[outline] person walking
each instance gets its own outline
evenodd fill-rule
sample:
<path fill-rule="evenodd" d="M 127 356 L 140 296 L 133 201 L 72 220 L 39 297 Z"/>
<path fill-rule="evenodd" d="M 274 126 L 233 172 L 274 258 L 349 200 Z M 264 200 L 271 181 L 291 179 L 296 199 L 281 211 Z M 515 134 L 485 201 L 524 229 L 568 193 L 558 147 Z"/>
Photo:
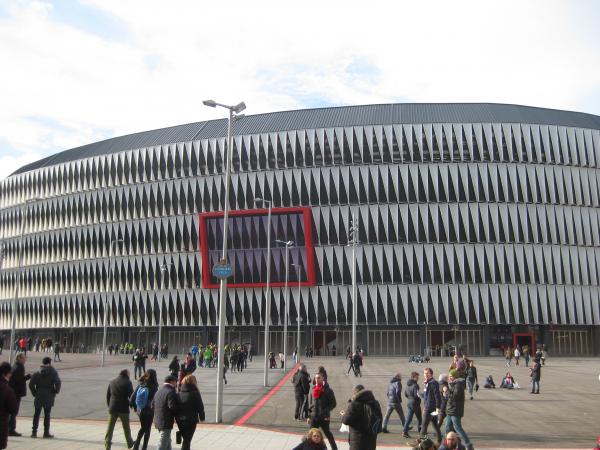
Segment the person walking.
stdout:
<path fill-rule="evenodd" d="M 311 428 L 321 428 L 328 440 L 332 450 L 337 450 L 337 446 L 333 435 L 330 429 L 330 414 L 337 404 L 334 392 L 326 381 L 326 376 L 319 371 L 314 377 L 315 384 L 310 397 L 311 402 L 310 411 L 310 416 L 307 420 Z"/>
<path fill-rule="evenodd" d="M 410 424 L 414 415 L 417 419 L 417 430 L 420 431 L 422 425 L 421 402 L 421 398 L 419 392 L 419 386 L 418 384 L 419 372 L 411 372 L 411 378 L 407 381 L 407 385 L 404 391 L 404 395 L 407 399 L 407 414 L 406 419 L 404 422 L 403 437 L 410 438 L 408 433 Z"/>
<path fill-rule="evenodd" d="M 53 348 L 54 352 L 54 362 L 62 362 L 60 356 L 61 347 L 59 342 L 58 341 L 54 344 Z"/>
<path fill-rule="evenodd" d="M 201 395 L 198 389 L 196 378 L 191 374 L 185 376 L 182 382 L 179 394 L 179 400 L 180 404 L 179 411 L 177 415 L 177 422 L 182 441 L 181 450 L 190 450 L 191 441 L 195 432 L 198 423 L 205 420 L 205 413 L 204 406 Z"/>
<path fill-rule="evenodd" d="M 17 399 L 13 390 L 8 384 L 11 377 L 11 365 L 7 362 L 2 362 L 0 365 L 0 449 L 7 449 L 7 439 L 9 432 L 9 416 L 13 416 L 17 414 L 18 410 Z"/>
<path fill-rule="evenodd" d="M 42 408 L 44 412 L 44 431 L 43 438 L 52 438 L 54 437 L 50 432 L 51 410 L 54 405 L 56 395 L 59 394 L 61 387 L 61 381 L 57 372 L 51 365 L 52 361 L 51 357 L 44 357 L 40 369 L 32 375 L 29 384 L 29 388 L 34 398 L 34 413 L 32 423 L 32 432 L 31 437 L 36 438 Z"/>
<path fill-rule="evenodd" d="M 139 376 L 140 378 L 145 371 L 143 369 L 145 365 L 145 360 L 147 356 L 143 354 L 143 353 L 140 349 L 136 349 L 132 359 L 134 363 L 134 379 L 138 379 Z"/>
<path fill-rule="evenodd" d="M 372 428 L 377 421 L 381 424 L 382 417 L 382 413 L 380 405 L 370 390 L 366 390 L 364 386 L 359 384 L 354 387 L 352 396 L 346 409 L 340 412 L 342 419 L 342 423 L 349 426 L 349 444 L 350 450 L 375 450 L 377 441 L 377 431 Z"/>
<path fill-rule="evenodd" d="M 477 370 L 475 366 L 474 361 L 471 360 L 466 374 L 466 382 L 470 397 L 470 400 L 473 400 L 473 390 L 477 391 L 478 387 Z"/>
<path fill-rule="evenodd" d="M 139 383 L 136 389 L 130 397 L 129 404 L 136 411 L 138 415 L 141 427 L 135 440 L 133 446 L 133 450 L 139 450 L 141 445 L 141 450 L 147 450 L 148 443 L 150 435 L 154 413 L 151 407 L 152 401 L 158 389 L 157 375 L 155 369 L 150 369 L 139 379 Z"/>
<path fill-rule="evenodd" d="M 26 382 L 31 378 L 31 374 L 26 374 L 25 367 L 26 357 L 22 352 L 21 354 L 16 355 L 15 362 L 12 368 L 9 385 L 15 393 L 16 401 L 16 411 L 10 415 L 8 426 L 8 436 L 18 437 L 22 435 L 16 431 L 16 419 L 19 412 L 21 399 L 26 396 L 27 390 Z"/>
<path fill-rule="evenodd" d="M 539 394 L 541 374 L 541 367 L 540 358 L 536 356 L 533 366 L 530 368 L 531 372 L 530 376 L 532 381 L 532 385 L 531 394 Z"/>
<path fill-rule="evenodd" d="M 389 381 L 387 392 L 387 410 L 383 420 L 382 429 L 382 433 L 389 433 L 387 426 L 393 411 L 396 411 L 400 418 L 403 427 L 405 423 L 405 418 L 401 403 L 402 390 L 401 377 L 401 373 L 396 373 L 394 377 Z"/>
<path fill-rule="evenodd" d="M 441 405 L 441 396 L 439 388 L 439 384 L 433 377 L 433 369 L 429 368 L 424 368 L 424 376 L 423 407 L 423 422 L 420 433 L 424 438 L 427 434 L 428 425 L 431 423 L 436 433 L 438 445 L 440 445 L 442 438 L 437 416 L 439 414 Z"/>
<path fill-rule="evenodd" d="M 108 408 L 109 417 L 107 430 L 105 436 L 105 449 L 110 450 L 112 445 L 112 439 L 116 421 L 120 419 L 123 427 L 124 433 L 128 448 L 133 447 L 133 441 L 131 434 L 129 415 L 129 404 L 130 398 L 133 392 L 133 387 L 130 378 L 130 374 L 127 369 L 123 369 L 116 378 L 111 381 L 107 389 L 106 400 Z"/>
<path fill-rule="evenodd" d="M 518 346 L 516 348 L 515 346 L 514 353 L 515 365 L 517 366 L 519 365 L 519 361 L 521 354 L 521 353 Z"/>
<path fill-rule="evenodd" d="M 159 431 L 160 435 L 157 450 L 171 450 L 171 435 L 176 415 L 178 414 L 180 402 L 176 392 L 177 379 L 174 375 L 169 375 L 165 378 L 163 386 L 158 391 L 154 397 L 152 404 L 154 412 L 153 422 L 155 426 Z"/>
<path fill-rule="evenodd" d="M 449 434 L 452 430 L 457 433 L 468 450 L 472 450 L 473 446 L 470 442 L 469 438 L 462 426 L 462 418 L 464 414 L 465 390 L 465 383 L 463 379 L 459 378 L 460 374 L 457 370 L 451 370 L 449 373 L 449 386 L 448 399 L 446 409 L 447 418 L 446 419 L 445 434 Z"/>
<path fill-rule="evenodd" d="M 301 364 L 292 379 L 292 383 L 294 386 L 294 393 L 296 402 L 294 414 L 294 419 L 300 421 L 305 419 L 305 406 L 307 403 L 307 396 L 310 391 L 310 377 L 304 364 Z"/>

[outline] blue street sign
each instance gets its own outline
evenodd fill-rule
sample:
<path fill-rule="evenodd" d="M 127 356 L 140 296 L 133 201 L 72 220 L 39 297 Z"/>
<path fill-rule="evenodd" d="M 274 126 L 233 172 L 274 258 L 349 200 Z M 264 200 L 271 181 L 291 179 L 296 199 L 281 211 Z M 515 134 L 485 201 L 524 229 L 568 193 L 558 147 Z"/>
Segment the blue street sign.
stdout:
<path fill-rule="evenodd" d="M 233 270 L 231 265 L 226 263 L 218 263 L 213 266 L 212 273 L 216 278 L 220 279 L 224 279 L 228 278 L 233 275 Z"/>

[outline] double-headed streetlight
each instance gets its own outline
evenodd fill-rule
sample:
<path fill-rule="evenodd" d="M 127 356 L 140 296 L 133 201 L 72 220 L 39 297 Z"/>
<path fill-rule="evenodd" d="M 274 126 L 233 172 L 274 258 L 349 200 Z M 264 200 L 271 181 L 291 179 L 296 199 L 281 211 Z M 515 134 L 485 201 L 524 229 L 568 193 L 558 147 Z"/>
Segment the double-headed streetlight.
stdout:
<path fill-rule="evenodd" d="M 159 306 L 159 313 L 158 336 L 158 361 L 161 362 L 162 346 L 162 335 L 163 313 L 163 303 L 164 297 L 168 292 L 168 287 L 167 282 L 168 278 L 168 271 L 171 266 L 175 264 L 171 262 L 167 264 L 166 259 L 160 267 L 160 269 L 163 275 L 163 298 Z"/>
<path fill-rule="evenodd" d="M 105 362 L 106 342 L 107 333 L 108 317 L 108 289 L 105 289 L 104 309 L 103 322 L 103 333 L 102 348 L 101 363 L 101 367 L 104 367 Z M 110 241 L 109 255 L 110 273 L 109 280 L 111 284 L 112 294 L 114 300 L 114 265 L 116 265 L 116 261 L 114 257 L 115 250 L 116 244 L 123 243 L 123 239 L 115 239 Z"/>
<path fill-rule="evenodd" d="M 288 284 L 289 274 L 289 247 L 295 244 L 293 241 L 288 241 L 276 240 L 276 242 L 285 245 L 285 262 L 286 270 L 285 281 L 285 285 L 284 326 L 283 350 L 284 356 L 284 371 L 287 370 L 287 339 L 288 333 L 287 333 L 289 294 Z"/>
<path fill-rule="evenodd" d="M 264 377 L 263 384 L 266 388 L 268 385 L 268 369 L 269 359 L 268 355 L 269 351 L 269 336 L 270 314 L 271 297 L 270 292 L 270 280 L 271 270 L 270 266 L 271 258 L 271 228 L 272 206 L 272 201 L 261 198 L 256 198 L 255 202 L 268 205 L 267 230 L 267 261 L 266 298 L 265 323 L 265 342 Z"/>
<path fill-rule="evenodd" d="M 292 264 L 295 268 L 297 272 L 298 284 L 298 298 L 296 307 L 297 311 L 297 346 L 296 359 L 297 357 L 296 363 L 300 363 L 300 358 L 301 348 L 300 350 L 301 342 L 300 327 L 301 317 L 300 313 L 301 297 L 301 283 L 302 265 L 298 263 L 299 264 Z"/>
<path fill-rule="evenodd" d="M 28 205 L 41 199 L 37 198 L 26 199 L 21 211 L 21 223 L 19 243 L 18 261 L 17 268 L 18 271 L 15 289 L 15 293 L 11 309 L 11 329 L 9 361 L 11 365 L 14 363 L 16 331 L 16 312 L 19 294 L 20 284 L 22 272 L 23 246 L 23 239 L 25 224 L 27 219 Z"/>
<path fill-rule="evenodd" d="M 227 154 L 225 170 L 225 188 L 223 234 L 223 247 L 221 263 L 226 264 L 227 260 L 229 200 L 230 180 L 231 163 L 233 151 L 232 128 L 234 121 L 244 116 L 240 114 L 246 107 L 245 103 L 241 102 L 233 106 L 218 103 L 213 100 L 205 100 L 202 104 L 214 108 L 218 106 L 229 110 L 228 130 L 227 139 Z M 216 415 L 216 423 L 222 422 L 223 397 L 224 355 L 224 350 L 226 311 L 225 303 L 227 292 L 227 278 L 222 278 L 220 282 L 219 311 L 218 351 L 217 378 Z"/>
<path fill-rule="evenodd" d="M 352 352 L 356 352 L 357 348 L 356 336 L 357 332 L 357 281 L 356 267 L 357 263 L 356 258 L 356 247 L 359 241 L 359 226 L 354 213 L 352 213 L 352 222 L 349 230 L 351 239 L 350 244 L 352 247 L 352 258 L 351 256 L 352 264 Z"/>

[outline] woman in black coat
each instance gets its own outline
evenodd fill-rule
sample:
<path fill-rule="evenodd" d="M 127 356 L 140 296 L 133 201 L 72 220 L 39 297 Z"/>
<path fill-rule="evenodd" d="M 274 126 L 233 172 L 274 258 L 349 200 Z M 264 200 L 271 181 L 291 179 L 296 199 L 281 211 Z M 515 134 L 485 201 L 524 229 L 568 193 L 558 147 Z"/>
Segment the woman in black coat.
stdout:
<path fill-rule="evenodd" d="M 190 445 L 198 423 L 205 420 L 205 413 L 202 398 L 197 386 L 197 381 L 194 375 L 186 375 L 183 379 L 179 393 L 180 407 L 177 418 L 177 422 L 182 438 L 182 445 L 181 450 L 190 450 Z"/>
<path fill-rule="evenodd" d="M 179 361 L 176 355 L 175 355 L 170 363 L 168 368 L 170 372 L 170 374 L 177 378 L 179 371 L 180 367 L 179 366 Z"/>
<path fill-rule="evenodd" d="M 381 424 L 382 416 L 382 411 L 379 403 L 374 397 L 371 391 L 367 390 L 362 385 L 358 385 L 354 388 L 352 397 L 346 410 L 341 412 L 343 423 L 349 426 L 349 442 L 350 450 L 376 450 L 377 433 L 369 428 L 369 418 L 367 408 L 368 408 L 373 419 L 371 423 L 377 418 Z"/>
<path fill-rule="evenodd" d="M 139 411 L 137 411 L 139 418 L 141 427 L 139 431 L 133 447 L 134 450 L 139 450 L 143 439 L 142 450 L 146 450 L 147 448 L 152 426 L 154 413 L 152 407 L 151 407 L 154 396 L 158 390 L 157 375 L 155 369 L 148 369 L 145 374 L 140 377 L 138 386 L 136 388 L 130 399 L 130 406 L 137 410 L 136 405 L 136 400 L 139 389 L 144 388 L 148 388 L 148 399 L 145 407 Z"/>

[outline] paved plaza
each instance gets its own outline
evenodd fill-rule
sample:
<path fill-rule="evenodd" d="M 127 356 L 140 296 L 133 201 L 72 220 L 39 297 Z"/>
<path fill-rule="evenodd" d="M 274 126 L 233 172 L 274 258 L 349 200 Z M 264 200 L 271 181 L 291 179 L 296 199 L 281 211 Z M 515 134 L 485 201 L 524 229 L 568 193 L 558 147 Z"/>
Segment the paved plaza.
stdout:
<path fill-rule="evenodd" d="M 467 401 L 463 423 L 477 449 L 512 448 L 591 448 L 600 430 L 595 412 L 600 394 L 600 360 L 593 358 L 570 359 L 550 358 L 542 371 L 541 396 L 529 395 L 529 370 L 523 365 L 511 368 L 511 372 L 523 389 L 510 391 L 504 389 L 488 390 L 480 389 L 473 401 Z M 225 387 L 224 414 L 225 425 L 214 425 L 216 369 L 198 369 L 196 373 L 207 411 L 207 423 L 199 426 L 192 448 L 228 449 L 241 448 L 289 449 L 296 445 L 307 428 L 305 424 L 293 421 L 293 387 L 288 379 L 272 391 L 262 386 L 263 358 L 256 358 L 243 373 L 228 373 L 229 384 Z M 8 448 L 82 449 L 101 448 L 105 429 L 106 407 L 105 399 L 108 382 L 124 367 L 133 368 L 129 356 L 108 356 L 106 367 L 99 369 L 99 355 L 64 354 L 62 363 L 55 363 L 63 381 L 63 388 L 54 408 L 52 431 L 57 437 L 53 441 L 25 438 L 10 438 Z M 309 369 L 313 373 L 320 364 L 326 367 L 331 385 L 336 394 L 338 405 L 332 416 L 332 425 L 341 448 L 346 448 L 347 435 L 339 432 L 339 410 L 343 409 L 354 385 L 360 383 L 371 389 L 384 408 L 388 380 L 396 371 L 402 374 L 404 384 L 413 369 L 421 373 L 424 365 L 410 364 L 403 358 L 365 357 L 362 379 L 347 375 L 347 363 L 342 357 L 322 357 L 305 360 Z M 498 385 L 506 370 L 503 358 L 478 358 L 476 362 L 481 386 L 486 375 L 492 374 Z M 406 448 L 409 440 L 402 438 L 399 419 L 393 415 L 389 427 L 391 434 L 380 434 L 379 446 L 387 448 Z M 23 399 L 17 429 L 26 436 L 30 431 L 33 399 L 29 395 Z M 436 375 L 447 370 L 450 358 L 435 358 L 430 364 Z M 29 372 L 35 371 L 44 354 L 30 353 L 26 367 Z M 167 361 L 159 363 L 149 362 L 147 368 L 156 368 L 161 378 L 167 373 Z M 279 369 L 270 372 L 270 385 L 274 386 L 287 375 Z M 124 439 L 117 425 L 114 448 L 124 447 Z M 137 430 L 136 416 L 132 414 L 134 434 Z M 156 442 L 157 434 L 153 433 L 151 443 Z M 235 426 L 241 418 L 244 426 Z M 8 357 L 6 351 L 0 359 Z"/>

